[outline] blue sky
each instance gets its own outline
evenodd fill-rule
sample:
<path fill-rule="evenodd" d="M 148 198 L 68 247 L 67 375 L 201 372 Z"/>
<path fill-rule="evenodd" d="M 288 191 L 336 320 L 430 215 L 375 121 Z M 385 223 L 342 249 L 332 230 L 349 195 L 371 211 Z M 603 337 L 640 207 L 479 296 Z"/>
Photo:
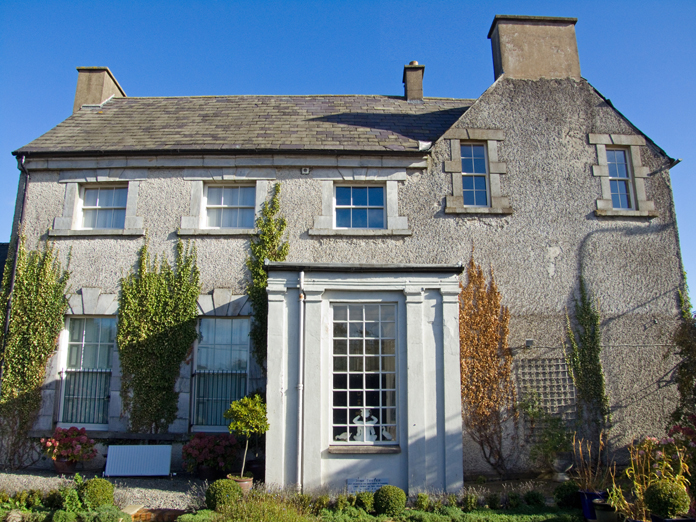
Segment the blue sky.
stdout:
<path fill-rule="evenodd" d="M 128 96 L 271 94 L 402 94 L 402 66 L 414 59 L 426 65 L 424 88 L 426 96 L 476 98 L 494 81 L 490 45 L 486 36 L 495 13 L 575 17 L 582 75 L 672 157 L 684 159 L 671 173 L 683 259 L 692 282 L 696 280 L 696 123 L 696 30 L 696 1 L 499 1 L 375 1 L 357 0 L 260 2 L 94 1 L 0 1 L 0 181 L 5 188 L 0 194 L 0 242 L 9 240 L 18 175 L 11 152 L 52 128 L 71 114 L 77 78 L 76 66 L 109 66 Z"/>

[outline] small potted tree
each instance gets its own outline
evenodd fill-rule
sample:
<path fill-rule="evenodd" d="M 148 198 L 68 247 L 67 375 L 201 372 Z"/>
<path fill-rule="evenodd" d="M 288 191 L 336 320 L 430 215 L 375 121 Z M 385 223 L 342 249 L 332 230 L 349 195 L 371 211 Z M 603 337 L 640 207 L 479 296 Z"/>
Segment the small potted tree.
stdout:
<path fill-rule="evenodd" d="M 693 522 L 694 518 L 685 518 L 690 506 L 690 498 L 684 485 L 676 481 L 664 478 L 653 483 L 646 489 L 644 498 L 646 506 L 651 514 L 652 522 L 664 522 L 677 520 Z"/>
<path fill-rule="evenodd" d="M 246 440 L 244 455 L 242 462 L 242 468 L 239 476 L 228 475 L 229 478 L 237 482 L 244 491 L 251 489 L 253 478 L 244 477 L 244 470 L 249 444 L 249 440 L 252 435 L 260 435 L 266 433 L 269 428 L 266 413 L 266 406 L 262 398 L 257 394 L 253 397 L 246 397 L 232 403 L 226 413 L 225 411 L 224 417 L 231 420 L 229 427 L 230 433 L 234 433 L 240 436 L 244 436 Z"/>

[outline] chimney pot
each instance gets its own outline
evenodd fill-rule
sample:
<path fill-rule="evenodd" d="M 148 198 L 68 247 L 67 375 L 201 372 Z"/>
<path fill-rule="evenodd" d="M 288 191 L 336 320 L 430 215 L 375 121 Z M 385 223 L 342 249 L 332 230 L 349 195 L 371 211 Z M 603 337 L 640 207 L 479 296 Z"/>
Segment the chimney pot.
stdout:
<path fill-rule="evenodd" d="M 73 114 L 79 111 L 82 106 L 88 104 L 95 105 L 99 105 L 111 97 L 126 97 L 126 93 L 121 87 L 111 72 L 108 67 L 77 67 L 78 73 L 78 79 L 73 109 Z"/>
<path fill-rule="evenodd" d="M 576 18 L 507 15 L 496 15 L 488 35 L 492 45 L 495 79 L 503 74 L 511 78 L 537 80 L 542 78 L 551 79 L 572 78 L 580 81 L 581 75 L 575 30 Z"/>
<path fill-rule="evenodd" d="M 423 102 L 423 80 L 425 65 L 419 65 L 417 61 L 411 61 L 409 64 L 404 66 L 403 78 L 405 97 L 407 101 Z"/>

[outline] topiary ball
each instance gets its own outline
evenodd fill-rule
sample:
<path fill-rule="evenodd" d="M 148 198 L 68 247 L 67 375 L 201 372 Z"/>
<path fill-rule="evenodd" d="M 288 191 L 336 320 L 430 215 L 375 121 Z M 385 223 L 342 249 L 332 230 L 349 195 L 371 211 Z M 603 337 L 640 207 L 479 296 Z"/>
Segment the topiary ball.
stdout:
<path fill-rule="evenodd" d="M 580 487 L 578 483 L 572 480 L 569 480 L 556 487 L 553 494 L 556 505 L 560 508 L 580 508 L 580 498 L 578 494 Z"/>
<path fill-rule="evenodd" d="M 653 514 L 663 518 L 673 518 L 677 516 L 688 512 L 690 504 L 690 499 L 685 487 L 680 484 L 666 480 L 661 480 L 652 484 L 645 490 L 644 499 L 646 505 L 649 511 Z"/>
<path fill-rule="evenodd" d="M 93 478 L 78 485 L 78 494 L 80 499 L 84 506 L 94 509 L 104 506 L 110 506 L 114 504 L 114 486 L 108 480 L 100 478 Z"/>
<path fill-rule="evenodd" d="M 525 503 L 531 506 L 537 507 L 541 507 L 545 506 L 546 502 L 544 495 L 540 491 L 532 490 L 527 492 L 523 495 L 523 499 Z"/>
<path fill-rule="evenodd" d="M 380 515 L 397 516 L 404 510 L 406 503 L 406 495 L 403 490 L 395 486 L 385 485 L 380 488 L 374 495 L 374 503 L 375 511 Z"/>
<path fill-rule="evenodd" d="M 209 486 L 205 494 L 206 505 L 208 509 L 219 511 L 226 506 L 237 502 L 242 499 L 243 493 L 241 488 L 234 480 L 228 479 L 222 479 L 214 482 Z"/>

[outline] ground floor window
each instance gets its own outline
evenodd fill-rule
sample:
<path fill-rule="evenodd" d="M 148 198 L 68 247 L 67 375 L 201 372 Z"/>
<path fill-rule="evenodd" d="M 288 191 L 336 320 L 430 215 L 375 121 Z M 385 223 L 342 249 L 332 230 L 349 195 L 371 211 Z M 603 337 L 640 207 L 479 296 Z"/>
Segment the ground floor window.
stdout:
<path fill-rule="evenodd" d="M 102 317 L 100 318 L 69 318 L 68 323 L 69 340 L 66 365 L 61 373 L 62 381 L 62 404 L 60 422 L 75 425 L 87 424 L 104 425 L 108 424 L 108 412 L 110 392 L 112 359 L 116 337 L 116 317 Z"/>
<path fill-rule="evenodd" d="M 249 348 L 249 318 L 201 318 L 199 328 L 200 336 L 195 355 L 195 369 L 193 377 L 193 424 L 197 426 L 225 426 L 230 422 L 222 416 L 229 407 L 230 403 L 245 396 L 247 391 Z"/>
<path fill-rule="evenodd" d="M 332 425 L 332 443 L 373 444 L 397 443 L 396 364 L 396 304 L 339 304 L 332 304 L 333 322 Z"/>

